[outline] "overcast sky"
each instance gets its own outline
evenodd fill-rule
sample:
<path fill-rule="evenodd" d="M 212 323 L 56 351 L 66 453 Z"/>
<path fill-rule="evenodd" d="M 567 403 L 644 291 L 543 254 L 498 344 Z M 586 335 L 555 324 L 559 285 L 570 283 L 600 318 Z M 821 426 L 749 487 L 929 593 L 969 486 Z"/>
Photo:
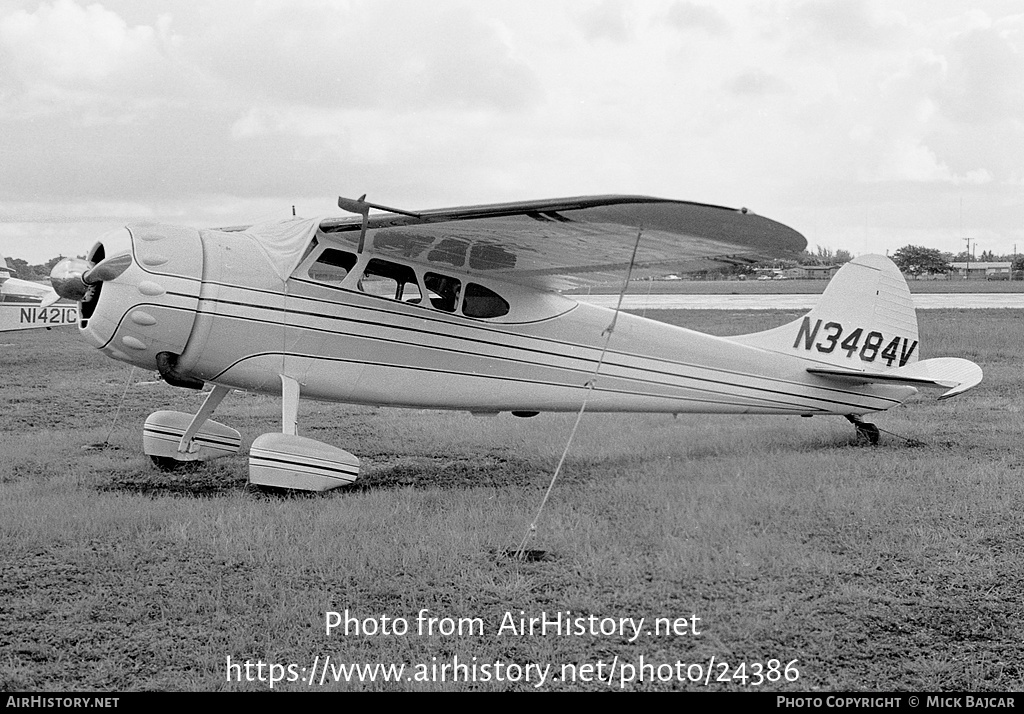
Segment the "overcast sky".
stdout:
<path fill-rule="evenodd" d="M 862 254 L 916 244 L 957 253 L 971 237 L 980 251 L 1024 252 L 1024 5 L 1017 0 L 344 0 L 221 0 L 178 2 L 139 0 L 0 1 L 0 253 L 38 264 L 58 254 L 83 255 L 98 234 L 133 220 L 156 220 L 200 226 L 234 225 L 290 216 L 292 204 L 302 216 L 336 215 L 339 194 L 415 210 L 477 203 L 609 193 L 643 194 L 748 208 L 803 232 L 810 244 Z"/>

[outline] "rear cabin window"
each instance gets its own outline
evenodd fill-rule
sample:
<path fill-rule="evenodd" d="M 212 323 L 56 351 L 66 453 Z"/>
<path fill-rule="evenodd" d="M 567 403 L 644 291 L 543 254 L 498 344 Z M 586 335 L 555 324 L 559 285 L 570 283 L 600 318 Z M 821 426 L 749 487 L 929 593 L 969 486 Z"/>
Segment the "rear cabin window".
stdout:
<path fill-rule="evenodd" d="M 375 295 L 409 303 L 418 304 L 422 298 L 415 272 L 407 266 L 379 259 L 371 259 L 367 265 L 358 283 L 358 289 L 364 293 Z"/>
<path fill-rule="evenodd" d="M 484 318 L 492 318 L 504 316 L 509 313 L 510 305 L 506 300 L 492 290 L 475 283 L 468 283 L 465 292 L 464 302 L 462 310 L 463 314 L 469 317 Z"/>
<path fill-rule="evenodd" d="M 331 248 L 326 248 L 308 270 L 308 277 L 318 282 L 333 285 L 340 285 L 341 283 L 356 264 L 357 256 L 351 253 Z"/>
<path fill-rule="evenodd" d="M 430 305 L 436 309 L 451 313 L 456 311 L 461 293 L 461 281 L 451 277 L 427 271 L 424 276 L 424 285 Z"/>

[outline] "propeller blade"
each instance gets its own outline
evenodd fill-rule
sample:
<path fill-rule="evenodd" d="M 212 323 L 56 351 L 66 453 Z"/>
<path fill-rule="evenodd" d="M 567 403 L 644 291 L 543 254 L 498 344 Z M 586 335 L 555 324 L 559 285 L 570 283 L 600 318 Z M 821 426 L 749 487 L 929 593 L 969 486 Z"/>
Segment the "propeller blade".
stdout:
<path fill-rule="evenodd" d="M 85 284 L 90 285 L 100 282 L 115 279 L 125 271 L 132 264 L 132 258 L 130 254 L 125 253 L 120 255 L 105 259 L 84 273 L 82 279 Z"/>

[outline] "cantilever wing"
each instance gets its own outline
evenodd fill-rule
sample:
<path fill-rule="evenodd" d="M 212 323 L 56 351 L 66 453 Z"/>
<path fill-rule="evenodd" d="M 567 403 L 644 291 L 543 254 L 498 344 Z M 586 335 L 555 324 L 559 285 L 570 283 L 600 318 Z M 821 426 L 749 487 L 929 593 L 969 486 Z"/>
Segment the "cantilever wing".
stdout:
<path fill-rule="evenodd" d="M 769 258 L 793 255 L 806 248 L 806 239 L 793 229 L 743 209 L 641 196 L 595 196 L 483 205 L 422 211 L 368 215 L 370 205 L 361 200 L 339 199 L 341 207 L 365 214 L 360 217 L 321 220 L 320 231 L 354 248 L 447 270 L 488 275 L 542 289 L 562 289 L 605 283 L 622 283 L 632 259 L 638 233 L 641 237 L 633 268 L 634 279 L 733 264 L 748 264 Z"/>

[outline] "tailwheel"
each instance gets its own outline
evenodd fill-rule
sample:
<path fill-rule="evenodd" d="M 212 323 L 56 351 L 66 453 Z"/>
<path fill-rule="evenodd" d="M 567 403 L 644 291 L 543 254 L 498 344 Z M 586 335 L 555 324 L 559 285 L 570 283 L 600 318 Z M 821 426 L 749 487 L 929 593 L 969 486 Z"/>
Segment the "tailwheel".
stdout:
<path fill-rule="evenodd" d="M 879 444 L 880 434 L 880 430 L 875 424 L 863 421 L 858 415 L 848 415 L 847 418 L 855 427 L 857 435 L 857 445 L 869 445 L 873 446 Z"/>

